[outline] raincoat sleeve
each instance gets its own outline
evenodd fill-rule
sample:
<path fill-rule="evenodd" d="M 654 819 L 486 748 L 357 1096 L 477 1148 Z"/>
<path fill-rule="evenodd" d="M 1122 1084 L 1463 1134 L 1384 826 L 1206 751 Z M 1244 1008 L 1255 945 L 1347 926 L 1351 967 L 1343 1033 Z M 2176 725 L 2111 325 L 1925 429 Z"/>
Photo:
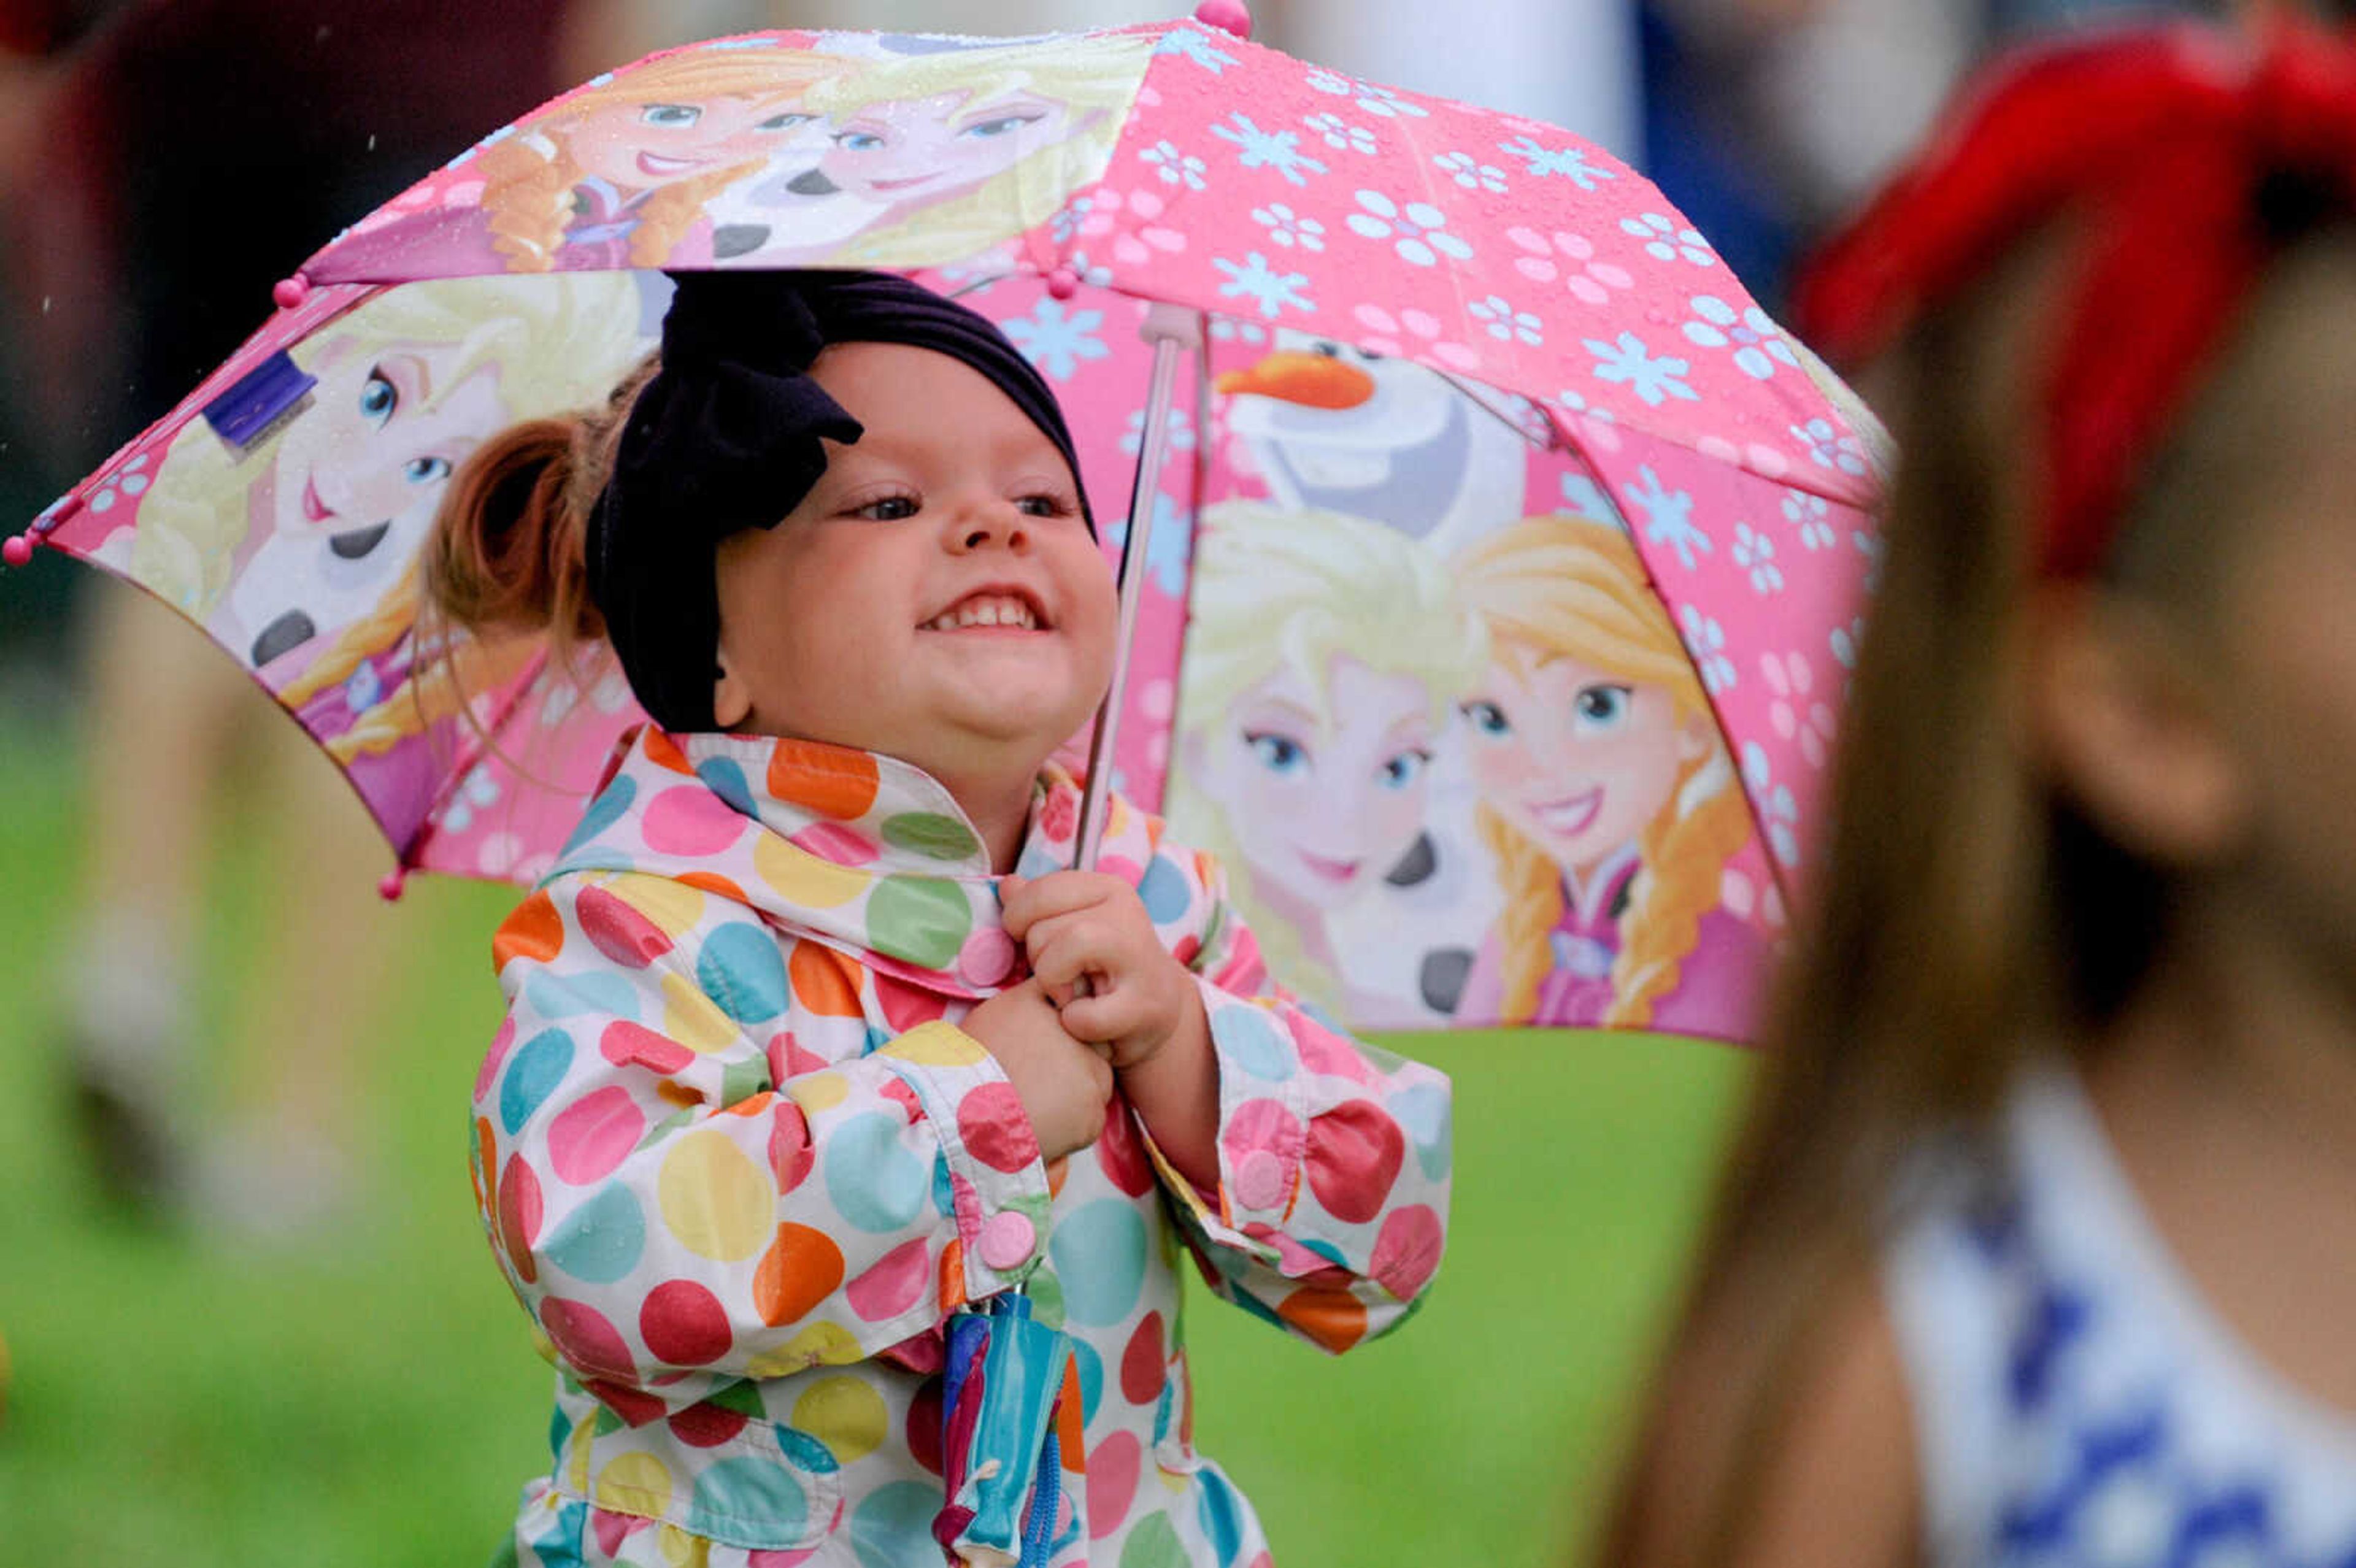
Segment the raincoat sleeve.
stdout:
<path fill-rule="evenodd" d="M 1013 1284 L 1046 1234 L 1047 1178 L 1013 1088 L 979 1042 L 940 1019 L 882 1039 L 862 1016 L 863 965 L 819 944 L 781 937 L 743 905 L 661 877 L 587 873 L 559 876 L 509 919 L 494 947 L 510 1011 L 477 1080 L 474 1134 L 477 1193 L 496 1252 L 519 1298 L 576 1376 L 634 1425 L 691 1406 L 735 1381 L 861 1360 L 924 1335 L 958 1304 Z"/>
<path fill-rule="evenodd" d="M 1212 858 L 1166 847 L 1159 859 L 1184 868 L 1188 912 L 1164 928 L 1173 952 L 1197 975 L 1219 1076 L 1218 1189 L 1200 1191 L 1145 1140 L 1162 1182 L 1214 1291 L 1336 1354 L 1403 1321 L 1436 1270 L 1442 1248 L 1449 1191 L 1451 1084 L 1439 1071 L 1374 1048 L 1326 1023 L 1270 983 L 1254 937 L 1227 896 L 1224 874 Z"/>

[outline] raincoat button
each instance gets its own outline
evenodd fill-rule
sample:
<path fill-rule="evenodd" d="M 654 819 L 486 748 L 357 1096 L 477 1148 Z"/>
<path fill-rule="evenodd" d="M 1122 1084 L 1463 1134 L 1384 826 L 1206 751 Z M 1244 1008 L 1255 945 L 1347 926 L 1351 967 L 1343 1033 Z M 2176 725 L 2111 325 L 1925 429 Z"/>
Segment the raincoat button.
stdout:
<path fill-rule="evenodd" d="M 1001 1211 L 983 1224 L 979 1240 L 979 1251 L 982 1261 L 991 1269 L 1003 1273 L 1015 1269 L 1030 1259 L 1036 1241 L 1036 1230 L 1029 1217 L 1014 1211 Z"/>

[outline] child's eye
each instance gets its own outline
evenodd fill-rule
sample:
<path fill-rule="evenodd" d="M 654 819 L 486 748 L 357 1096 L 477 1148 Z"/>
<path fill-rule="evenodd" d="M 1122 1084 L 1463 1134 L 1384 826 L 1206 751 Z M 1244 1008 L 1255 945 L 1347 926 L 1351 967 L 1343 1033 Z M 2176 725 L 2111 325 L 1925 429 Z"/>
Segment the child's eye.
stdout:
<path fill-rule="evenodd" d="M 1497 704 L 1485 700 L 1475 700 L 1461 704 L 1460 710 L 1483 735 L 1490 737 L 1501 737 L 1511 732 L 1511 726 L 1503 710 Z"/>
<path fill-rule="evenodd" d="M 919 509 L 919 503 L 913 497 L 903 496 L 891 496 L 866 503 L 856 509 L 855 515 L 874 521 L 900 520 L 915 516 Z"/>
<path fill-rule="evenodd" d="M 404 465 L 403 474 L 408 482 L 416 485 L 428 484 L 447 476 L 451 471 L 451 464 L 446 459 L 437 456 L 423 456 L 412 460 Z"/>
<path fill-rule="evenodd" d="M 1292 738 L 1276 732 L 1247 732 L 1244 738 L 1261 763 L 1271 772 L 1282 775 L 1299 773 L 1308 768 L 1310 760 L 1307 750 Z"/>
<path fill-rule="evenodd" d="M 1633 688 L 1623 685 L 1597 685 L 1584 688 L 1575 696 L 1573 707 L 1581 729 L 1613 728 L 1626 719 L 1633 699 Z"/>
<path fill-rule="evenodd" d="M 766 131 L 776 131 L 792 129 L 807 123 L 817 117 L 809 113 L 788 112 L 774 116 L 760 123 L 756 129 Z"/>
<path fill-rule="evenodd" d="M 1061 517 L 1076 509 L 1073 504 L 1063 496 L 1050 493 L 1039 493 L 1017 498 L 1016 504 L 1018 510 L 1028 516 L 1042 517 Z"/>
<path fill-rule="evenodd" d="M 692 126 L 700 121 L 702 112 L 700 106 L 691 104 L 657 103 L 642 106 L 641 120 L 643 123 L 673 128 Z"/>
<path fill-rule="evenodd" d="M 859 152 L 877 149 L 884 145 L 884 138 L 873 133 L 856 131 L 847 131 L 836 133 L 834 140 L 837 145 L 848 151 Z"/>
<path fill-rule="evenodd" d="M 400 395 L 389 379 L 379 370 L 371 370 L 363 386 L 359 400 L 359 406 L 363 416 L 380 427 L 387 422 L 398 407 Z"/>
<path fill-rule="evenodd" d="M 1378 780 L 1386 789 L 1402 790 L 1420 777 L 1432 760 L 1432 753 L 1418 749 L 1400 753 L 1386 761 L 1378 771 Z"/>
<path fill-rule="evenodd" d="M 963 128 L 958 134 L 966 137 L 983 139 L 1003 135 L 1023 126 L 1036 123 L 1040 115 L 1007 115 L 982 121 Z"/>

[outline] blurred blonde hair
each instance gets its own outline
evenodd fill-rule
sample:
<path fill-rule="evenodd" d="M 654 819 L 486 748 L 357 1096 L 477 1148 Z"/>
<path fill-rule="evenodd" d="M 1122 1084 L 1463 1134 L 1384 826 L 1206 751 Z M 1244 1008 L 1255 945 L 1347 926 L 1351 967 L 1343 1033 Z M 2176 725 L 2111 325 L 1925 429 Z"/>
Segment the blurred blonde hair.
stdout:
<path fill-rule="evenodd" d="M 1564 656 L 1668 694 L 1677 722 L 1715 722 L 1705 691 L 1630 542 L 1616 526 L 1568 513 L 1530 517 L 1468 546 L 1452 569 L 1461 602 L 1486 625 L 1494 656 L 1525 671 Z M 1751 813 L 1721 741 L 1679 771 L 1666 807 L 1643 830 L 1638 841 L 1640 865 L 1623 916 L 1607 1026 L 1641 1027 L 1650 1022 L 1655 1001 L 1673 989 L 1698 935 L 1700 917 L 1720 901 L 1722 868 L 1752 835 Z M 1536 1015 L 1538 987 L 1554 964 L 1549 937 L 1563 912 L 1562 870 L 1540 847 L 1484 802 L 1475 814 L 1483 838 L 1496 857 L 1505 902 L 1497 929 L 1503 951 L 1502 1023 L 1526 1024 Z"/>
<path fill-rule="evenodd" d="M 1431 720 L 1438 726 L 1483 667 L 1487 651 L 1478 623 L 1451 598 L 1440 564 L 1420 542 L 1379 523 L 1335 511 L 1283 509 L 1261 501 L 1229 500 L 1203 508 L 1194 560 L 1188 632 L 1177 705 L 1177 740 L 1206 746 L 1247 690 L 1288 669 L 1325 699 L 1334 661 L 1345 656 L 1379 674 L 1409 676 L 1428 688 Z M 1167 814 L 1180 836 L 1225 863 L 1231 891 L 1255 925 L 1272 975 L 1297 992 L 1332 1009 L 1340 1000 L 1339 976 L 1312 958 L 1283 921 L 1260 920 L 1250 873 L 1224 811 L 1181 771 L 1173 773 Z"/>

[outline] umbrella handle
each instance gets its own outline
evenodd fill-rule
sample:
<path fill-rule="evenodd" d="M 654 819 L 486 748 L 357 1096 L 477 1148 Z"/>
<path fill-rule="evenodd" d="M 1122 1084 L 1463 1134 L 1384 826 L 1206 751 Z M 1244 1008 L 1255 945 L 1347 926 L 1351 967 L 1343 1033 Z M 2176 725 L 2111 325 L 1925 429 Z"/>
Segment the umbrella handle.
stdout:
<path fill-rule="evenodd" d="M 1161 301 L 1151 304 L 1140 333 L 1154 348 L 1141 450 L 1133 484 L 1119 575 L 1119 610 L 1115 660 L 1108 694 L 1098 714 L 1090 746 L 1073 862 L 1074 869 L 1094 869 L 1108 806 L 1113 752 L 1128 674 L 1136 613 L 1143 581 L 1153 512 L 1167 447 L 1167 419 L 1182 349 L 1198 348 L 1202 341 L 1202 319 L 1198 311 Z"/>

